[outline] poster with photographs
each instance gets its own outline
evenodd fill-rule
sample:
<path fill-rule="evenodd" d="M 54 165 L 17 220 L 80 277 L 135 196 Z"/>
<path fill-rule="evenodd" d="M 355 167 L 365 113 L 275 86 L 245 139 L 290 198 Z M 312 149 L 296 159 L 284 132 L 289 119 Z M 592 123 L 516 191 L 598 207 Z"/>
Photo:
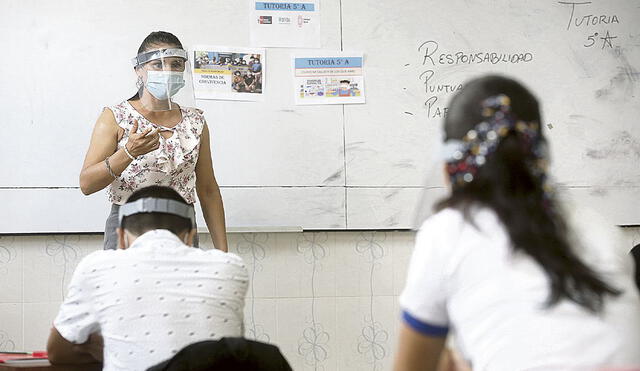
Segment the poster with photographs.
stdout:
<path fill-rule="evenodd" d="M 280 0 L 268 1 L 262 1 L 250 0 L 250 35 L 251 45 L 262 47 L 293 47 L 320 48 L 320 0 L 303 0 L 299 2 L 293 2 Z"/>
<path fill-rule="evenodd" d="M 319 56 L 312 57 L 306 56 L 293 56 L 295 104 L 300 105 L 335 104 L 352 104 L 365 103 L 365 92 L 363 70 L 363 58 L 362 54 Z"/>
<path fill-rule="evenodd" d="M 214 99 L 256 101 L 263 100 L 265 87 L 265 50 L 217 46 L 194 46 L 193 51 L 193 85 L 196 99 Z"/>

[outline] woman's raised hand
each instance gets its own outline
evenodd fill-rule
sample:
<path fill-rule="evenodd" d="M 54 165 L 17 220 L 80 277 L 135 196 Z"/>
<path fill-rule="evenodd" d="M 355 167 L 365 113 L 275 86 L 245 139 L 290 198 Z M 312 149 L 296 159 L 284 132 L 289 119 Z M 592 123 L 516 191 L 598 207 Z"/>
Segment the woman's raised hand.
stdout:
<path fill-rule="evenodd" d="M 139 133 L 138 130 L 139 125 L 137 120 L 134 120 L 133 126 L 130 132 L 128 141 L 125 145 L 132 156 L 136 157 L 148 153 L 157 149 L 159 145 L 160 134 L 158 129 L 153 129 L 149 128 Z"/>

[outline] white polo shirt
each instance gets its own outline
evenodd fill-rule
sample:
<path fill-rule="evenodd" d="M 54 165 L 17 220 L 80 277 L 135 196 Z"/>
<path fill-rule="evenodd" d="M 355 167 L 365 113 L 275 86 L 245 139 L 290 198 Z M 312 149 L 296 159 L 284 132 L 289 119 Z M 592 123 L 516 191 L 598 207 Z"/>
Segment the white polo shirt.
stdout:
<path fill-rule="evenodd" d="M 596 215 L 581 212 L 580 219 L 588 221 L 587 229 L 573 223 L 584 245 L 576 244 L 578 255 L 613 286 L 625 292 L 619 297 L 607 297 L 604 312 L 595 316 L 573 302 L 564 300 L 549 309 L 544 306 L 549 294 L 549 282 L 545 273 L 533 259 L 523 253 L 513 251 L 508 234 L 494 212 L 486 208 L 478 208 L 471 213 L 475 226 L 465 221 L 461 212 L 453 209 L 446 209 L 429 218 L 419 231 L 409 269 L 407 282 L 399 301 L 405 323 L 417 331 L 430 336 L 443 336 L 453 328 L 458 346 L 475 370 L 592 370 L 604 367 L 640 367 L 640 301 L 632 277 L 632 261 L 618 232 L 608 228 Z"/>
<path fill-rule="evenodd" d="M 171 357 L 182 348 L 191 343 L 228 336 L 243 336 L 243 310 L 248 281 L 247 271 L 241 258 L 236 255 L 215 250 L 206 251 L 186 246 L 177 236 L 167 230 L 154 230 L 139 236 L 128 249 L 97 251 L 84 258 L 77 267 L 69 286 L 68 294 L 54 322 L 55 327 L 66 340 L 75 343 L 85 343 L 92 332 L 100 331 L 104 339 L 104 370 L 143 370 Z"/>

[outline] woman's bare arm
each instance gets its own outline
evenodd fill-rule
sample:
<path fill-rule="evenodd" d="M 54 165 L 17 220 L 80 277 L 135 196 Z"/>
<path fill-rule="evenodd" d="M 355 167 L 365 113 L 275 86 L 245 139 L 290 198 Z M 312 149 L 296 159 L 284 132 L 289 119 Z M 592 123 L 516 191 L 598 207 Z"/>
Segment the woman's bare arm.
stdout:
<path fill-rule="evenodd" d="M 209 133 L 207 125 L 205 123 L 201 138 L 201 142 L 198 160 L 196 167 L 196 190 L 200 201 L 203 214 L 205 220 L 215 247 L 220 250 L 227 252 L 228 250 L 226 234 L 226 228 L 224 207 L 218 184 L 215 178 L 211 156 Z"/>
<path fill-rule="evenodd" d="M 116 176 L 122 173 L 132 161 L 122 148 L 117 151 L 118 133 L 118 126 L 111 110 L 105 109 L 96 122 L 91 139 L 79 178 L 81 191 L 86 195 L 102 190 L 115 180 L 108 170 L 104 160 L 109 156 L 109 163 L 112 171 Z M 129 151 L 134 157 L 151 151 L 158 147 L 159 136 L 156 130 L 148 129 L 141 133 L 137 133 L 138 125 L 137 120 L 133 126 L 127 145 Z"/>

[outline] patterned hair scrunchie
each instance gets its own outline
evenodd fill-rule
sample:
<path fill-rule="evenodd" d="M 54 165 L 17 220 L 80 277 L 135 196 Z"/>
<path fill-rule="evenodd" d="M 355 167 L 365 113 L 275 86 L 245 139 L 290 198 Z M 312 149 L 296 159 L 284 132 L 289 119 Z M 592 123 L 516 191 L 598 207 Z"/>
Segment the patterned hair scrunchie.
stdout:
<path fill-rule="evenodd" d="M 444 144 L 444 151 L 443 156 L 446 163 L 446 169 L 450 179 L 452 187 L 461 187 L 473 181 L 478 171 L 486 162 L 486 158 L 496 150 L 501 140 L 511 132 L 518 132 L 532 154 L 529 166 L 534 176 L 538 177 L 546 195 L 551 190 L 547 183 L 548 152 L 546 142 L 539 133 L 539 123 L 535 121 L 528 121 L 519 120 L 511 111 L 511 99 L 507 96 L 502 94 L 485 99 L 482 104 L 482 113 L 483 121 L 467 132 L 461 140 L 453 139 L 447 140 Z"/>

